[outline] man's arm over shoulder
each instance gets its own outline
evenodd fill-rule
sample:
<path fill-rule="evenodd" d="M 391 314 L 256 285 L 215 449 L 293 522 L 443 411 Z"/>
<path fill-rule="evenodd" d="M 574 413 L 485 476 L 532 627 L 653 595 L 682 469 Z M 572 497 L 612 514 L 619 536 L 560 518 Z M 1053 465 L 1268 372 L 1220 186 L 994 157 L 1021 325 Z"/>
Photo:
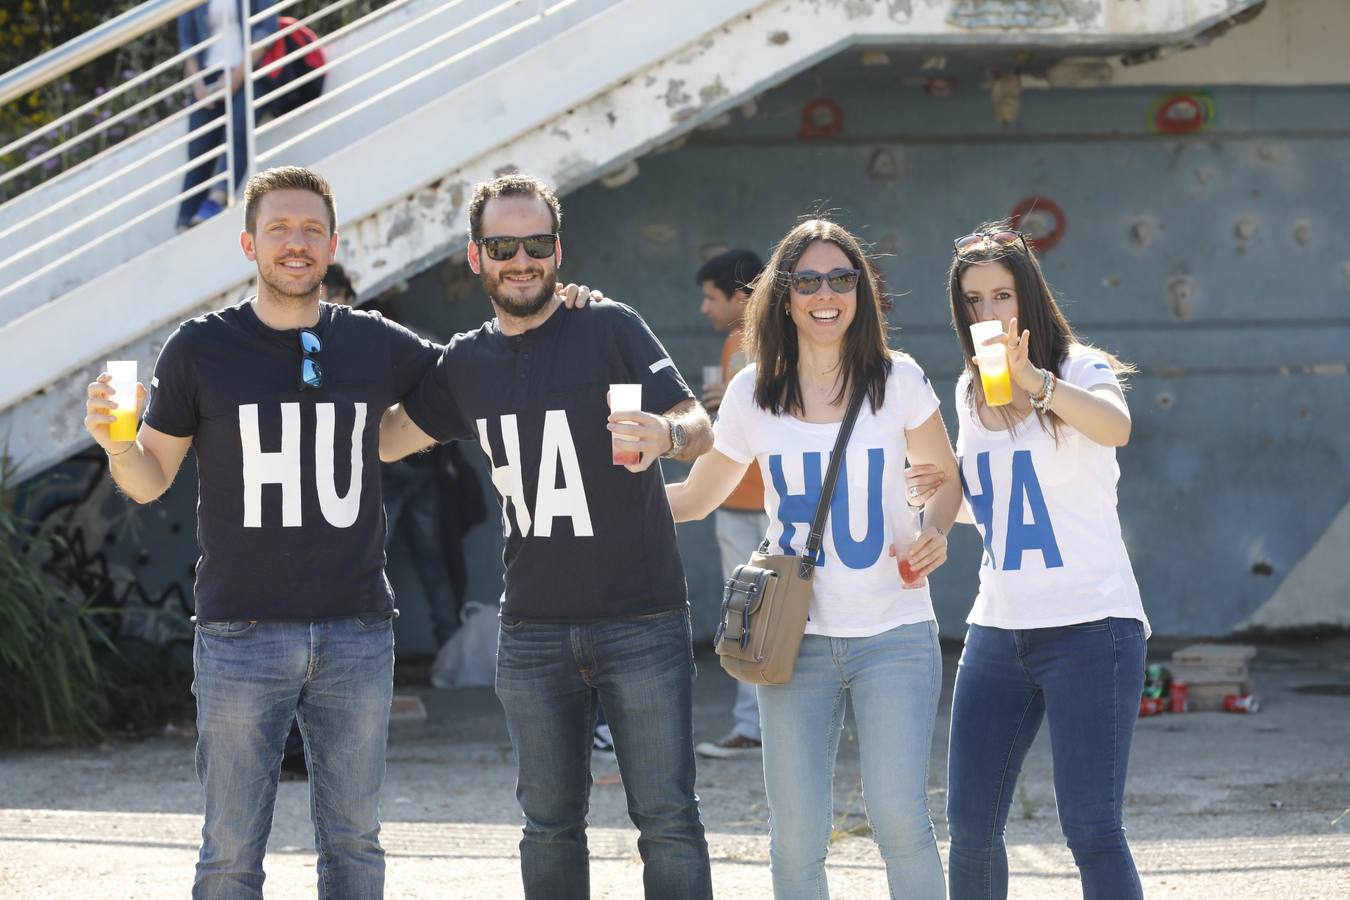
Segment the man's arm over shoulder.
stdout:
<path fill-rule="evenodd" d="M 413 421 L 401 403 L 386 410 L 382 417 L 379 435 L 379 454 L 382 462 L 393 462 L 425 449 L 437 442 Z"/>

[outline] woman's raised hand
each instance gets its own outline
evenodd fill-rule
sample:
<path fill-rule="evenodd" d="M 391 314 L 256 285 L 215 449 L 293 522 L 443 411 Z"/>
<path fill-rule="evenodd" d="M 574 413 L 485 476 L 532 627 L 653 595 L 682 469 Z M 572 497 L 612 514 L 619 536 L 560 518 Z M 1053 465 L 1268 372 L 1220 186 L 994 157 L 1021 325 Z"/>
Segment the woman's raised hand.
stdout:
<path fill-rule="evenodd" d="M 1011 378 L 1021 389 L 1029 394 L 1036 395 L 1041 391 L 1044 375 L 1032 362 L 1029 355 L 1030 335 L 1029 330 L 1024 330 L 1018 334 L 1018 318 L 1014 317 L 1009 321 L 1008 330 L 1003 339 L 1007 347 L 1009 370 Z"/>

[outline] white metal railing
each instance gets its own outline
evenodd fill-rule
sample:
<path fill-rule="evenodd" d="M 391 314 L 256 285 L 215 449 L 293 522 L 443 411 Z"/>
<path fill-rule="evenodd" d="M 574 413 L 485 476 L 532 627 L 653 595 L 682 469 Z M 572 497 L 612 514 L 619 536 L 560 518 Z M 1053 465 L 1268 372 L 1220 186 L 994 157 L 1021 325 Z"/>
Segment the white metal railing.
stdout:
<path fill-rule="evenodd" d="M 322 26 L 358 0 L 332 0 L 297 17 L 297 21 L 254 42 L 251 27 L 271 16 L 285 13 L 306 0 L 281 0 L 254 12 L 255 0 L 242 0 L 245 64 L 293 32 L 309 26 L 319 38 L 266 64 L 249 66 L 253 75 L 242 79 L 243 115 L 235 122 L 227 70 L 219 63 L 163 84 L 166 75 L 225 39 L 216 34 L 157 63 L 105 93 L 0 148 L 0 157 L 28 157 L 0 174 L 0 195 L 11 194 L 0 206 L 0 324 L 18 316 L 98 273 L 63 276 L 73 257 L 114 241 L 133 244 L 128 256 L 158 247 L 174 233 L 167 212 L 193 195 L 221 197 L 226 208 L 237 204 L 236 183 L 244 173 L 271 165 L 313 162 L 301 152 L 327 131 L 346 125 L 368 131 L 389 122 L 379 120 L 386 101 L 578 1 L 572 0 L 391 0 L 326 33 Z M 201 1 L 149 0 L 136 9 L 1 77 L 0 96 L 10 99 L 51 84 L 82 63 L 120 47 Z M 274 118 L 266 115 L 271 103 L 336 69 L 348 76 L 312 101 Z M 325 64 L 271 90 L 260 91 L 261 81 L 317 48 L 325 53 Z M 122 141 L 92 153 L 95 143 L 149 114 L 155 121 Z M 186 173 L 202 164 L 212 167 L 204 182 L 175 189 Z M 198 138 L 223 131 L 225 137 L 192 156 L 183 150 Z M 246 160 L 234 159 L 235 128 L 243 128 Z M 60 170 L 25 190 L 17 179 L 39 175 L 51 167 Z M 215 113 L 194 128 L 186 122 L 203 109 Z M 206 87 L 202 97 L 193 97 L 198 83 Z"/>

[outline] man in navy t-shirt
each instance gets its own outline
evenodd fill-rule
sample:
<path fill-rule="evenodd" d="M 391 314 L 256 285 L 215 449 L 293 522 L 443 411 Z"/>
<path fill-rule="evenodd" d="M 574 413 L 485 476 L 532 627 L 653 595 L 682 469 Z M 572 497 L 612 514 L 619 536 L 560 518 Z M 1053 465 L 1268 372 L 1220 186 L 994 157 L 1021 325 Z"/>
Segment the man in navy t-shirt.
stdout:
<path fill-rule="evenodd" d="M 638 314 L 624 304 L 601 302 L 577 314 L 559 314 L 554 288 L 562 253 L 558 236 L 561 208 L 548 186 L 525 176 L 505 176 L 478 186 L 470 204 L 469 264 L 481 279 L 497 316 L 478 329 L 455 337 L 402 406 L 388 412 L 381 430 L 381 457 L 392 460 L 440 441 L 476 438 L 487 461 L 501 506 L 505 545 L 505 592 L 501 615 L 496 683 L 518 764 L 517 794 L 526 818 L 520 861 L 527 899 L 565 900 L 590 896 L 586 837 L 591 739 L 599 703 L 607 714 L 644 865 L 647 898 L 711 898 L 709 860 L 694 789 L 691 694 L 693 671 L 686 586 L 657 457 L 692 458 L 711 447 L 711 425 L 666 352 Z M 615 383 L 641 383 L 643 410 L 608 410 L 607 389 Z M 623 467 L 612 462 L 611 432 L 629 438 L 638 461 Z"/>
<path fill-rule="evenodd" d="M 383 777 L 393 669 L 393 596 L 384 572 L 384 522 L 377 443 L 381 413 L 405 396 L 437 359 L 441 348 L 374 314 L 319 302 L 320 283 L 338 243 L 333 195 L 323 178 L 303 168 L 285 167 L 260 172 L 247 183 L 242 249 L 258 270 L 257 297 L 185 322 L 168 339 L 156 364 L 151 394 L 136 441 L 113 441 L 108 428 L 110 405 L 139 405 L 141 397 L 111 396 L 106 374 L 90 386 L 85 427 L 107 453 L 113 480 L 132 499 L 147 504 L 167 491 L 190 446 L 196 453 L 199 487 L 193 694 L 197 700 L 197 768 L 205 793 L 205 825 L 192 896 L 262 897 L 264 855 L 284 745 L 294 717 L 306 736 L 321 896 L 380 897 L 385 883 L 377 803 Z"/>

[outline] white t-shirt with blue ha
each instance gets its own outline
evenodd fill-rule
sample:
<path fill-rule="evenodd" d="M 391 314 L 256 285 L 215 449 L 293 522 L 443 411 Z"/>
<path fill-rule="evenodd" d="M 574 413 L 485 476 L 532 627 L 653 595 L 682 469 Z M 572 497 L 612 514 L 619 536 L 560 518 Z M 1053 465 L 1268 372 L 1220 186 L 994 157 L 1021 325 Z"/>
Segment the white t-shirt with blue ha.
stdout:
<path fill-rule="evenodd" d="M 957 449 L 964 491 L 984 544 L 979 591 L 967 623 L 1006 629 L 1056 627 L 1113 617 L 1138 619 L 1148 635 L 1150 629 L 1122 535 L 1117 510 L 1116 484 L 1120 475 L 1114 448 L 1096 443 L 1069 426 L 1061 425 L 1059 443 L 1033 415 L 1011 431 L 987 429 L 966 400 L 967 375 L 960 377 L 956 390 L 959 426 Z M 1085 389 L 1103 384 L 1118 385 L 1111 363 L 1100 352 L 1074 344 L 1060 369 L 1059 379 Z"/>
<path fill-rule="evenodd" d="M 826 524 L 805 633 L 841 637 L 868 637 L 899 626 L 935 619 L 928 588 L 902 589 L 895 559 L 888 554 L 893 539 L 887 508 L 903 508 L 906 431 L 922 424 L 940 407 L 938 399 L 919 365 L 906 355 L 894 353 L 883 404 L 875 414 L 865 400 L 847 447 Z M 840 425 L 809 423 L 789 415 L 773 415 L 755 405 L 753 395 L 756 366 L 750 364 L 732 379 L 721 402 L 713 447 L 737 463 L 757 462 L 763 475 L 770 553 L 802 554 Z"/>

